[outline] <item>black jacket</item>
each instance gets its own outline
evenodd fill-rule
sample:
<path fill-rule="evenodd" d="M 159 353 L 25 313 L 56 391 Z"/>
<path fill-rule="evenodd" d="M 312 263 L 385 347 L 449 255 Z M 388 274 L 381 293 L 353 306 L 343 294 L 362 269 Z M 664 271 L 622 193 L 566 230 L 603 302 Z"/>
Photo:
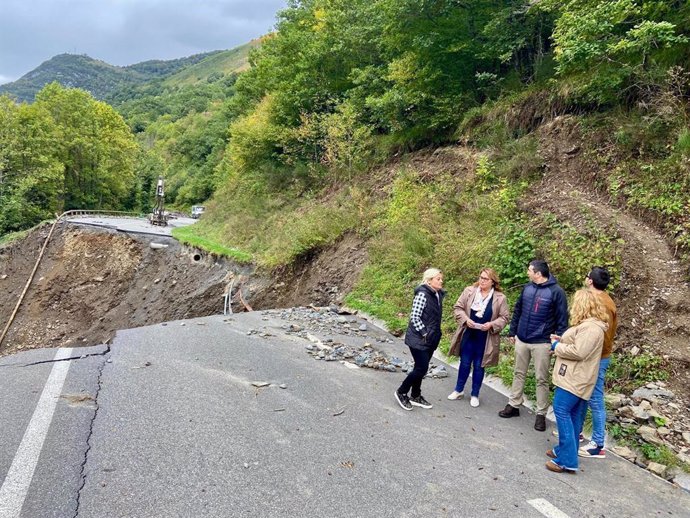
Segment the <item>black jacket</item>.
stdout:
<path fill-rule="evenodd" d="M 558 284 L 554 277 L 550 276 L 548 280 L 542 284 L 530 282 L 524 287 L 515 305 L 508 336 L 517 336 L 523 343 L 550 343 L 550 334 L 562 335 L 568 327 L 568 313 L 567 298 L 564 291 Z"/>
<path fill-rule="evenodd" d="M 441 329 L 442 307 L 443 299 L 446 293 L 442 290 L 435 292 L 432 288 L 425 284 L 421 284 L 414 291 L 415 296 L 422 291 L 426 297 L 426 303 L 422 312 L 421 320 L 424 325 L 424 329 L 420 332 L 414 328 L 412 321 L 408 322 L 408 327 L 405 336 L 405 344 L 416 349 L 428 349 L 435 350 L 440 342 L 441 336 Z"/>

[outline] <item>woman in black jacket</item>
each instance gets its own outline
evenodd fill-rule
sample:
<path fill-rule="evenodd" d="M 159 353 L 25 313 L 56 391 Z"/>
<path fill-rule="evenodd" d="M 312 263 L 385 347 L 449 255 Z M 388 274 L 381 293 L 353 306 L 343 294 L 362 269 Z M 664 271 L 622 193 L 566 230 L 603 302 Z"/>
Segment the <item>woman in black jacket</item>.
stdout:
<path fill-rule="evenodd" d="M 442 289 L 443 285 L 443 273 L 434 267 L 424 271 L 423 282 L 415 290 L 410 319 L 405 337 L 405 344 L 409 346 L 414 362 L 414 366 L 395 393 L 396 399 L 402 408 L 409 411 L 415 406 L 428 409 L 433 407 L 421 394 L 421 383 L 428 370 L 430 360 L 440 341 L 441 331 L 442 304 L 445 293 Z M 410 396 L 407 394 L 411 390 Z"/>

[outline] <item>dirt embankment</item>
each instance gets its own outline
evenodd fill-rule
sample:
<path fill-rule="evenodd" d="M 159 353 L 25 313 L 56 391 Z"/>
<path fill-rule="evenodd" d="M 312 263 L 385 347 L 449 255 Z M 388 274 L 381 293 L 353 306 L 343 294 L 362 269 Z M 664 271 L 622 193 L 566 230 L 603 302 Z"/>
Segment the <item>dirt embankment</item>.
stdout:
<path fill-rule="evenodd" d="M 597 193 L 597 178 L 607 175 L 593 158 L 597 152 L 595 143 L 587 142 L 582 138 L 576 117 L 558 117 L 538 130 L 540 153 L 546 165 L 546 173 L 541 182 L 531 189 L 536 194 L 548 193 L 554 202 L 548 204 L 548 210 L 557 214 L 559 220 L 580 227 L 586 219 L 593 218 L 602 229 L 611 229 L 611 239 L 623 238 L 621 282 L 614 295 L 619 311 L 619 326 L 615 346 L 628 352 L 644 352 L 663 357 L 673 372 L 669 383 L 675 393 L 685 399 L 685 406 L 690 410 L 690 286 L 686 279 L 687 269 L 675 256 L 666 238 L 657 228 L 612 205 L 605 196 Z M 537 213 L 545 209 L 543 204 L 526 202 L 523 207 L 526 211 Z"/>
<path fill-rule="evenodd" d="M 117 330 L 148 325 L 160 322 L 222 313 L 226 291 L 232 286 L 232 308 L 242 312 L 246 303 L 257 309 L 298 305 L 339 303 L 355 281 L 366 254 L 362 243 L 352 236 L 284 272 L 276 279 L 256 274 L 252 270 L 181 245 L 173 239 L 129 234 L 62 223 L 53 236 L 36 276 L 0 349 L 0 354 L 41 347 L 84 346 L 108 342 Z M 43 226 L 24 239 L 0 249 L 0 325 L 4 328 L 26 283 L 49 229 Z M 151 248 L 152 241 L 165 247 Z M 313 262 L 320 273 L 309 267 Z"/>

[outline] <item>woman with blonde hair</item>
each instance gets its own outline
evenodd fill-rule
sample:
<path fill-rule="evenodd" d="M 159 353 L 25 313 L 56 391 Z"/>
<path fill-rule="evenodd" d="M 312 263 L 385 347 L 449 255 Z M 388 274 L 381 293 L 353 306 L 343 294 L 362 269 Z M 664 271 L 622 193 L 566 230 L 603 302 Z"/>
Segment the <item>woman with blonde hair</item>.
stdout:
<path fill-rule="evenodd" d="M 414 366 L 395 393 L 395 397 L 400 406 L 405 410 L 412 410 L 414 406 L 431 410 L 432 406 L 421 394 L 421 383 L 428 370 L 431 358 L 441 339 L 441 327 L 442 305 L 445 294 L 443 290 L 443 275 L 441 271 L 435 268 L 429 268 L 424 272 L 422 283 L 415 289 L 410 318 L 405 338 L 405 343 L 410 349 L 414 362 Z"/>
<path fill-rule="evenodd" d="M 558 429 L 559 444 L 551 450 L 545 454 L 552 459 L 545 464 L 548 470 L 560 473 L 564 472 L 575 473 L 578 467 L 579 432 L 582 428 L 587 402 L 590 398 L 597 380 L 600 359 L 608 318 L 608 314 L 595 293 L 587 289 L 580 289 L 575 294 L 570 312 L 571 326 L 562 336 L 551 335 L 552 344 L 551 349 L 556 356 L 552 379 L 553 383 L 556 387 L 553 400 L 553 407 Z"/>
<path fill-rule="evenodd" d="M 506 298 L 502 292 L 498 275 L 492 268 L 483 268 L 480 272 L 478 281 L 464 289 L 454 306 L 454 315 L 458 328 L 451 340 L 450 355 L 460 357 L 457 382 L 454 390 L 447 398 L 452 400 L 464 398 L 464 388 L 472 368 L 472 386 L 470 404 L 473 408 L 479 406 L 479 392 L 481 388 L 486 366 L 497 365 L 499 357 L 500 332 L 508 324 L 509 310 Z"/>

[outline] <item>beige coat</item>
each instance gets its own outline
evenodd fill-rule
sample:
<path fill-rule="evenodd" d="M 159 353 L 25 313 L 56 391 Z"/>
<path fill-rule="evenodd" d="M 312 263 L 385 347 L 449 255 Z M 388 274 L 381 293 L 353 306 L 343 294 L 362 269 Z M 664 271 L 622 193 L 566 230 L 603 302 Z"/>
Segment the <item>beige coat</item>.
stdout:
<path fill-rule="evenodd" d="M 500 332 L 507 325 L 509 318 L 509 309 L 505 295 L 501 292 L 495 291 L 492 300 L 492 316 L 493 320 L 490 321 L 491 327 L 487 335 L 487 339 L 484 354 L 482 361 L 482 367 L 496 365 L 499 359 L 500 343 Z M 467 327 L 467 322 L 470 318 L 471 307 L 476 291 L 480 287 L 472 285 L 467 287 L 460 296 L 454 306 L 454 315 L 458 328 L 451 339 L 451 346 L 448 354 L 455 356 L 460 356 L 461 352 L 461 344 L 463 335 Z"/>
<path fill-rule="evenodd" d="M 588 318 L 575 327 L 571 327 L 564 333 L 554 351 L 556 358 L 552 376 L 552 380 L 555 385 L 585 400 L 589 400 L 597 380 L 605 331 L 608 327 L 606 323 L 593 318 Z"/>

